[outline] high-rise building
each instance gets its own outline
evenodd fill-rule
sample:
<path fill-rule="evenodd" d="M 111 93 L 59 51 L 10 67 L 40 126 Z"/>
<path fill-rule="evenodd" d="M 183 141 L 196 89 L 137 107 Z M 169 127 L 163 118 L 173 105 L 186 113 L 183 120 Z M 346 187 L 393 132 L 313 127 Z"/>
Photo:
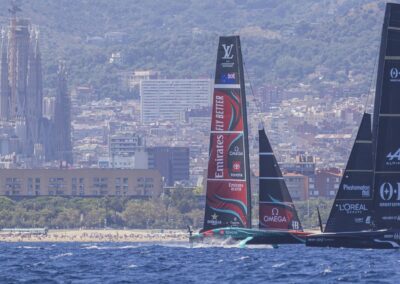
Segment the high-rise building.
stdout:
<path fill-rule="evenodd" d="M 141 80 L 140 85 L 141 115 L 141 122 L 147 124 L 166 120 L 170 121 L 185 120 L 185 110 L 208 106 L 210 105 L 213 83 L 211 79 L 163 79 L 161 80 Z"/>
<path fill-rule="evenodd" d="M 157 169 L 161 174 L 164 179 L 164 183 L 168 186 L 173 186 L 175 182 L 180 181 L 189 181 L 189 168 L 190 164 L 189 157 L 189 148 L 185 147 L 152 147 L 147 149 L 149 154 L 149 169 Z"/>

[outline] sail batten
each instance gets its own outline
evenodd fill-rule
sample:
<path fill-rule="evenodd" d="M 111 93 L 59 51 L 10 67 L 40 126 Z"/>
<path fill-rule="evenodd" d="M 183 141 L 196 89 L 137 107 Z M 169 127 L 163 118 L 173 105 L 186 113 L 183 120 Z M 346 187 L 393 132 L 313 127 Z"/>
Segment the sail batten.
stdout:
<path fill-rule="evenodd" d="M 240 40 L 238 36 L 220 37 L 218 48 L 216 67 L 210 137 L 210 144 L 208 168 L 205 216 L 203 230 L 207 230 L 225 227 L 240 227 L 251 228 L 250 174 L 249 167 L 248 135 L 243 67 Z"/>

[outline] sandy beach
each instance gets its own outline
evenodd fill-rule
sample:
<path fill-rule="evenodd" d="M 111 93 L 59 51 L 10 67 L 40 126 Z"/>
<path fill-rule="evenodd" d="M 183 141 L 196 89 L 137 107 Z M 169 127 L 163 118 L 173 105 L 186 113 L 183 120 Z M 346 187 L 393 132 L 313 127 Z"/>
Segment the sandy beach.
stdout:
<path fill-rule="evenodd" d="M 188 241 L 188 236 L 186 231 L 182 230 L 116 230 L 112 229 L 108 230 L 95 229 L 91 230 L 85 229 L 81 230 L 77 229 L 78 230 L 49 230 L 47 235 L 40 235 L 27 233 L 7 232 L 0 232 L 0 242 L 183 242 Z"/>

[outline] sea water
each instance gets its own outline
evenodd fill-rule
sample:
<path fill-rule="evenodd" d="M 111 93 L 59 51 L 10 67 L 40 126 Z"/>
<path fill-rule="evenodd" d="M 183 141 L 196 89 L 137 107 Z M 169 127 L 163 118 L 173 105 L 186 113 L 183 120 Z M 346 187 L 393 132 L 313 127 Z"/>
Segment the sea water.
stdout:
<path fill-rule="evenodd" d="M 344 249 L 308 248 L 302 245 L 283 245 L 278 248 L 267 246 L 244 248 L 232 246 L 208 246 L 198 245 L 192 248 L 186 243 L 149 244 L 140 243 L 0 243 L 0 283 L 158 283 L 327 283 L 340 281 L 351 282 L 398 283 L 400 278 L 400 250 Z"/>

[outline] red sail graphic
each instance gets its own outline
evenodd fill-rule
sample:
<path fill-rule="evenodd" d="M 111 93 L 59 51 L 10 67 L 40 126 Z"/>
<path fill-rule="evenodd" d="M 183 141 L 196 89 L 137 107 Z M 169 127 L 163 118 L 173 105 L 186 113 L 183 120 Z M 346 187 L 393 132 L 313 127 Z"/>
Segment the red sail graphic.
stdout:
<path fill-rule="evenodd" d="M 240 91 L 239 89 L 215 89 L 214 94 L 212 118 L 212 122 L 211 131 L 243 131 L 243 120 L 241 100 Z"/>
<path fill-rule="evenodd" d="M 251 222 L 249 172 L 248 141 L 243 70 L 239 36 L 231 36 L 229 37 L 220 37 L 217 59 L 215 83 L 213 97 L 213 104 L 211 124 L 210 145 L 207 181 L 206 206 L 203 230 L 229 226 L 244 227 L 251 227 Z"/>

